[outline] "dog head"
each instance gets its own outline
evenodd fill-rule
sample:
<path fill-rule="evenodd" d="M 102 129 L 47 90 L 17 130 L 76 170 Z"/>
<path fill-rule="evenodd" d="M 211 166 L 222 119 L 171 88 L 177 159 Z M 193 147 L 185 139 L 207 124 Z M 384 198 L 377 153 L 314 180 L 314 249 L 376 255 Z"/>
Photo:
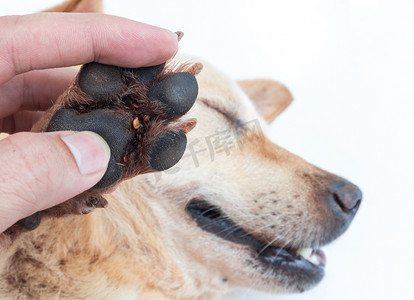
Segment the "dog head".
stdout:
<path fill-rule="evenodd" d="M 201 285 L 208 285 L 218 289 L 239 286 L 274 292 L 303 291 L 312 287 L 320 281 L 324 275 L 325 256 L 320 248 L 335 239 L 347 229 L 359 207 L 362 198 L 360 190 L 356 186 L 344 179 L 320 169 L 271 142 L 266 133 L 266 121 L 271 121 L 291 103 L 292 97 L 289 91 L 280 83 L 268 80 L 259 80 L 235 82 L 203 61 L 205 67 L 198 78 L 200 92 L 196 103 L 187 116 L 198 120 L 198 125 L 189 133 L 186 153 L 178 165 L 165 172 L 146 176 L 144 186 L 140 177 L 136 179 L 138 189 L 152 195 L 150 200 L 156 208 L 155 213 L 158 223 L 162 223 L 162 236 L 188 272 Z"/>

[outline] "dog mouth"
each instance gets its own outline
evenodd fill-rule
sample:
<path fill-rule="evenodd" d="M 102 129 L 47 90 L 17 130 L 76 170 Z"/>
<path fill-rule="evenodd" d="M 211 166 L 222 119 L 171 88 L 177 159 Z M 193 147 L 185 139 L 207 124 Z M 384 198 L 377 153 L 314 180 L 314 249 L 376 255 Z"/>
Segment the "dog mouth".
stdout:
<path fill-rule="evenodd" d="M 304 283 L 308 286 L 318 283 L 324 275 L 324 268 L 326 264 L 326 258 L 324 252 L 319 249 L 314 249 L 309 247 L 305 248 L 279 247 L 270 243 L 258 240 L 239 226 L 226 214 L 218 207 L 204 200 L 194 199 L 189 202 L 186 207 L 186 211 L 197 225 L 203 230 L 230 242 L 249 247 L 252 252 L 254 258 L 261 263 L 264 267 L 284 276 L 295 278 L 295 281 Z"/>

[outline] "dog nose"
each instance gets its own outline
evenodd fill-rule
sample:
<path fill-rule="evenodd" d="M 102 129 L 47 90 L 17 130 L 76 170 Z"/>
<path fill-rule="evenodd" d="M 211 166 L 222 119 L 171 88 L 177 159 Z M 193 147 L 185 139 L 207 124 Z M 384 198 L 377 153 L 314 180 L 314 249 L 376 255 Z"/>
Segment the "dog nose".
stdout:
<path fill-rule="evenodd" d="M 345 180 L 342 180 L 331 183 L 329 189 L 336 205 L 336 209 L 340 211 L 345 214 L 354 216 L 357 211 L 359 207 L 362 200 L 362 193 L 360 189 L 355 185 Z"/>

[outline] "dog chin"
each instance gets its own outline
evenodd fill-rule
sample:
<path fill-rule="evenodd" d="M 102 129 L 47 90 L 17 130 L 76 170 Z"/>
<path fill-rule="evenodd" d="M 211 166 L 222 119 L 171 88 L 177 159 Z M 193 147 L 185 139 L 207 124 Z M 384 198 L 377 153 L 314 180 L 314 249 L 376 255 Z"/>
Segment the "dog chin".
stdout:
<path fill-rule="evenodd" d="M 204 200 L 194 199 L 187 204 L 186 209 L 187 213 L 197 225 L 200 229 L 221 239 L 219 242 L 225 243 L 232 248 L 244 249 L 242 256 L 246 255 L 246 260 L 239 256 L 239 251 L 236 258 L 239 262 L 245 260 L 248 264 L 242 264 L 240 272 L 247 271 L 250 281 L 243 284 L 245 286 L 270 292 L 302 292 L 311 288 L 321 281 L 325 272 L 326 259 L 325 255 L 321 249 L 305 248 L 280 247 L 257 239 L 237 225 L 234 221 L 219 208 Z M 234 250 L 231 257 L 230 259 L 234 259 Z M 238 277 L 237 273 L 232 276 Z M 245 278 L 240 281 L 245 281 Z"/>

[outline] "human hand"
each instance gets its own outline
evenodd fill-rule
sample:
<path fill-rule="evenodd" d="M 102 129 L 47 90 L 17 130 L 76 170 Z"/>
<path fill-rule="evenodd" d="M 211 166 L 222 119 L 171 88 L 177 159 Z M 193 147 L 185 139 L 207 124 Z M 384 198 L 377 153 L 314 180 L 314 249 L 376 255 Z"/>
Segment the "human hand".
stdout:
<path fill-rule="evenodd" d="M 26 132 L 43 115 L 43 111 L 50 107 L 55 99 L 65 90 L 78 71 L 65 67 L 82 64 L 92 61 L 132 68 L 159 64 L 169 59 L 177 50 L 177 36 L 169 31 L 118 17 L 94 14 L 36 14 L 25 16 L 0 17 L 1 38 L 0 51 L 0 131 L 10 133 L 10 136 L 0 141 L 0 233 L 19 220 L 36 212 L 56 205 L 79 194 L 95 185 L 104 175 L 110 155 L 108 144 L 96 134 L 84 132 L 79 133 L 67 132 L 33 133 Z"/>

